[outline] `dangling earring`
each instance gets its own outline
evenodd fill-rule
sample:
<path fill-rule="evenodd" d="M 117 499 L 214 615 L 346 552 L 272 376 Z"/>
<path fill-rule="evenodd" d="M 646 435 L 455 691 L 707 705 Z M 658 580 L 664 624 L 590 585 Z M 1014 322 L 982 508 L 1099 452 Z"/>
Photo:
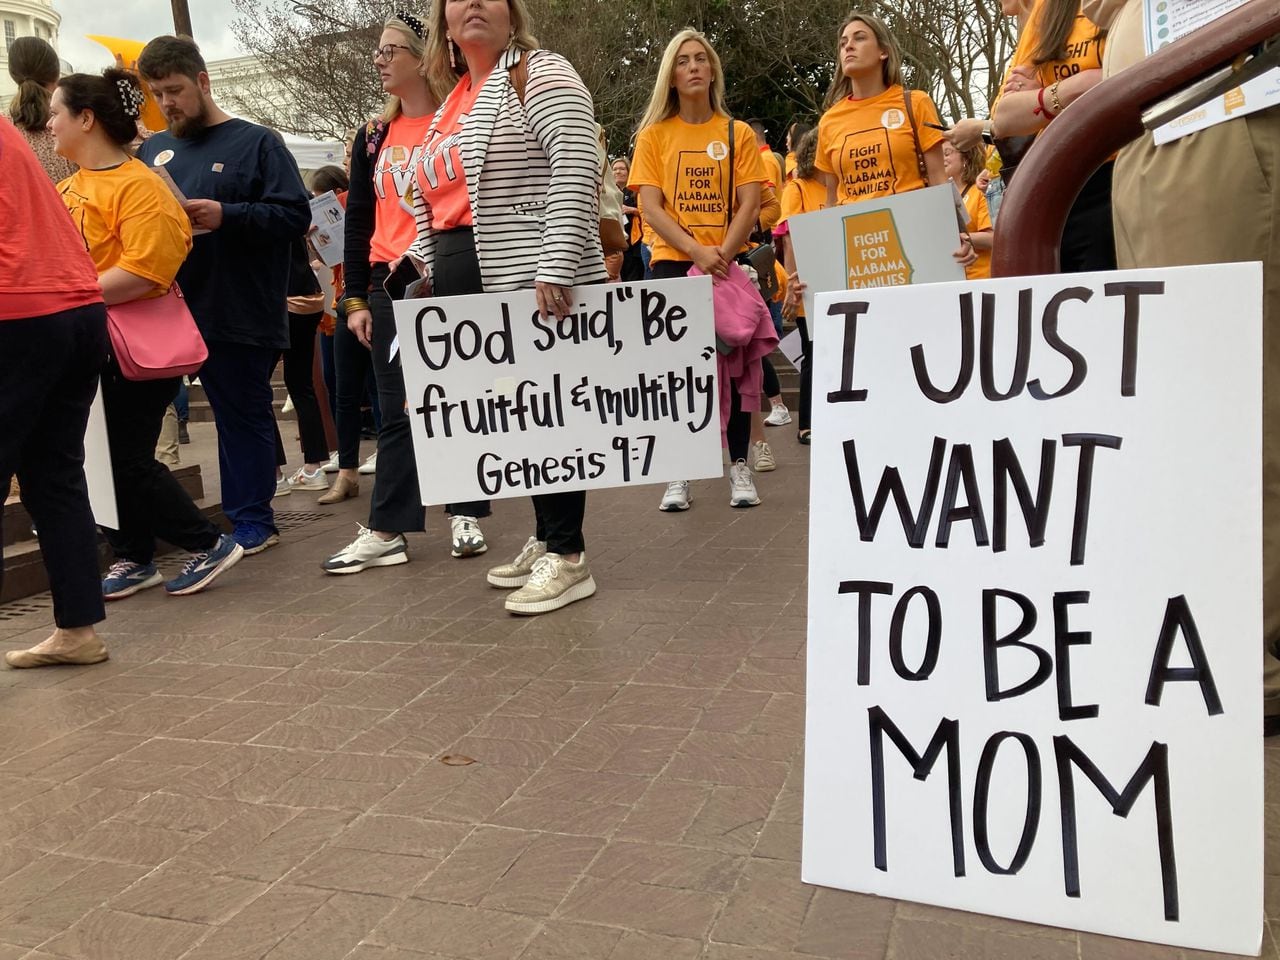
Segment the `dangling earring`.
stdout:
<path fill-rule="evenodd" d="M 456 71 L 457 66 L 454 45 L 450 34 L 446 32 L 446 41 L 448 49 L 450 65 L 452 69 Z"/>

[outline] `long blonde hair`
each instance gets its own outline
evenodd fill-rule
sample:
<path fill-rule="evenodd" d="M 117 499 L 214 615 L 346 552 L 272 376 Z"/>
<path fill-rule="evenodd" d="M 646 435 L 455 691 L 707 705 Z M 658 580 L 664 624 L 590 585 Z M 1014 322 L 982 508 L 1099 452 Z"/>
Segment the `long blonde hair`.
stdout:
<path fill-rule="evenodd" d="M 467 72 L 465 58 L 460 48 L 448 38 L 448 29 L 445 17 L 445 0 L 433 0 L 430 15 L 424 63 L 427 81 L 437 99 L 443 101 L 456 85 L 460 75 Z M 507 0 L 512 32 L 509 46 L 528 51 L 539 49 L 539 42 L 532 32 L 532 19 L 525 0 Z M 450 63 L 450 45 L 457 65 L 456 69 Z"/>
<path fill-rule="evenodd" d="M 823 110 L 828 109 L 842 99 L 852 94 L 852 79 L 844 75 L 840 57 L 840 45 L 845 29 L 852 23 L 861 22 L 871 30 L 878 44 L 887 57 L 882 62 L 882 78 L 886 88 L 902 84 L 902 55 L 896 39 L 882 20 L 874 15 L 854 11 L 848 15 L 840 25 L 836 34 L 836 65 L 832 81 L 823 102 Z"/>
<path fill-rule="evenodd" d="M 714 113 L 727 117 L 729 112 L 724 108 L 725 92 L 725 80 L 721 62 L 710 42 L 704 34 L 691 27 L 687 27 L 675 35 L 666 48 L 661 59 L 654 88 L 647 108 L 639 123 L 637 131 L 677 115 L 679 108 L 679 98 L 673 82 L 676 57 L 682 45 L 691 40 L 699 42 L 706 51 L 713 70 L 712 84 L 709 91 L 711 108 Z"/>
<path fill-rule="evenodd" d="M 395 16 L 391 16 L 384 23 L 384 29 L 392 29 L 403 34 L 410 53 L 418 60 L 420 74 L 422 69 L 426 47 L 425 43 L 406 22 Z M 396 119 L 401 113 L 402 109 L 400 96 L 392 94 L 386 100 L 380 117 L 384 122 L 389 123 Z"/>

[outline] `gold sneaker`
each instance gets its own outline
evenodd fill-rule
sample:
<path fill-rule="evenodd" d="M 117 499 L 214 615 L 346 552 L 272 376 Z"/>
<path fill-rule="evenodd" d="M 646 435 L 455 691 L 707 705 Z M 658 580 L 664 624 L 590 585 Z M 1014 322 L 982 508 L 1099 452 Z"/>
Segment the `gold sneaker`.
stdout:
<path fill-rule="evenodd" d="M 592 596 L 596 591 L 596 584 L 590 573 L 585 552 L 578 563 L 573 563 L 554 553 L 546 553 L 536 561 L 526 585 L 508 596 L 504 606 L 507 611 L 516 614 L 533 615 L 554 611 L 571 603 Z"/>
<path fill-rule="evenodd" d="M 513 562 L 493 567 L 488 571 L 487 578 L 488 583 L 495 587 L 507 589 L 522 587 L 528 582 L 536 561 L 546 554 L 546 544 L 535 537 L 530 537 Z"/>

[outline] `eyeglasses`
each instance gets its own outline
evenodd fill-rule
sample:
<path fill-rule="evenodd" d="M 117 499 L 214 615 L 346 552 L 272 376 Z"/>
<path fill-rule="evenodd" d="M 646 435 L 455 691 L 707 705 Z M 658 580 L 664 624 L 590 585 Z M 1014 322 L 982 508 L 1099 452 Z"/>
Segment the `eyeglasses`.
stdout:
<path fill-rule="evenodd" d="M 377 62 L 381 60 L 389 62 L 394 58 L 397 50 L 412 50 L 409 46 L 397 44 L 387 44 L 378 48 L 373 51 L 373 61 Z"/>

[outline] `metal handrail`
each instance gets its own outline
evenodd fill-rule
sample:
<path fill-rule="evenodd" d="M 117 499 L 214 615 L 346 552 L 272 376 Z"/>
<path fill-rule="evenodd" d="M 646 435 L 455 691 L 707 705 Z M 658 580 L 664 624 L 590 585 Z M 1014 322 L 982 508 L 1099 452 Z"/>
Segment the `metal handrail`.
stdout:
<path fill-rule="evenodd" d="M 1280 33 L 1280 4 L 1273 0 L 1251 0 L 1211 24 L 1164 47 L 1146 59 L 1105 80 L 1071 105 L 1071 122 L 1050 123 L 1020 164 L 1002 202 L 992 264 L 992 276 L 1021 276 L 1059 272 L 1059 243 L 1069 210 L 1086 181 L 1109 156 L 1143 134 L 1142 113 L 1148 107 Z"/>

